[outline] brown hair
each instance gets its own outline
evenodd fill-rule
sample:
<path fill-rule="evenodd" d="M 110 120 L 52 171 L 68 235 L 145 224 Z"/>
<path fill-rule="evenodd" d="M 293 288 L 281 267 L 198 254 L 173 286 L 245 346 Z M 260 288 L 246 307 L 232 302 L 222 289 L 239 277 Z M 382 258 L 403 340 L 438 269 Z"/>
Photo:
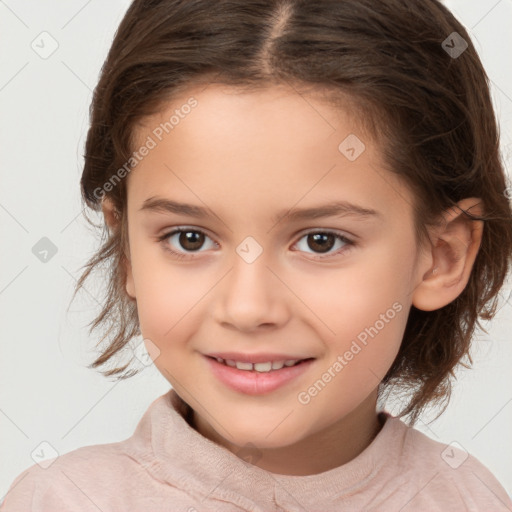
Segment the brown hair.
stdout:
<path fill-rule="evenodd" d="M 470 340 L 479 319 L 491 319 L 496 311 L 499 291 L 509 269 L 512 246 L 511 212 L 499 150 L 499 137 L 485 72 L 465 28 L 436 0 L 216 0 L 135 0 L 129 7 L 117 31 L 94 92 L 81 186 L 85 206 L 100 211 L 103 194 L 114 203 L 120 228 L 110 231 L 103 225 L 101 248 L 88 262 L 75 290 L 75 294 L 98 265 L 106 264 L 108 284 L 103 308 L 89 330 L 106 327 L 98 344 L 108 343 L 90 367 L 103 366 L 140 333 L 136 305 L 125 292 L 126 206 L 126 180 L 118 179 L 114 186 L 105 186 L 130 159 L 133 151 L 133 130 L 137 121 L 159 110 L 164 103 L 196 84 L 217 82 L 250 90 L 283 83 L 329 92 L 329 98 L 343 109 L 347 98 L 380 145 L 388 169 L 401 177 L 415 195 L 414 218 L 418 242 L 427 240 L 427 226 L 434 225 L 442 212 L 464 198 L 475 197 L 483 199 L 484 217 L 470 217 L 485 221 L 482 242 L 467 286 L 453 302 L 436 311 L 424 311 L 411 307 L 400 351 L 380 386 L 378 394 L 395 387 L 409 397 L 399 416 L 410 414 L 412 426 L 427 404 L 447 405 L 451 390 L 450 374 L 464 356 L 469 356 Z M 101 373 L 125 378 L 137 373 L 128 363 Z M 455 42 L 463 49 L 464 40 L 468 47 L 459 55 L 449 53 Z"/>

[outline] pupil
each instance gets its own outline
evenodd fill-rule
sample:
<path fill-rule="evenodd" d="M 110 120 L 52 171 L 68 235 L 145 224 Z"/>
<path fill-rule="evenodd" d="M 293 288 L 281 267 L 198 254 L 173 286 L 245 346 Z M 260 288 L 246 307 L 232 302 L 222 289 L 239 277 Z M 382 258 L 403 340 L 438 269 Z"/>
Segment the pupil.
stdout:
<path fill-rule="evenodd" d="M 183 247 L 188 250 L 194 250 L 199 249 L 203 245 L 204 241 L 204 236 L 202 233 L 194 232 L 181 232 L 180 234 L 179 241 L 182 246 Z"/>
<path fill-rule="evenodd" d="M 309 247 L 317 252 L 327 252 L 332 249 L 334 236 L 330 234 L 326 234 L 317 233 L 309 236 L 313 239 L 313 243 L 308 243 Z"/>

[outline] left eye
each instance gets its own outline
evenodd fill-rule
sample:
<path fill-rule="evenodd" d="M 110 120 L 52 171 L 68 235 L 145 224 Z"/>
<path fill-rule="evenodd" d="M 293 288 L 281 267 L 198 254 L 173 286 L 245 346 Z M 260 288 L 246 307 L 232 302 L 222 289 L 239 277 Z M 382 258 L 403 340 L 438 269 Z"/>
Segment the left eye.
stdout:
<path fill-rule="evenodd" d="M 302 240 L 306 238 L 306 242 L 300 250 L 307 252 L 305 249 L 310 248 L 318 259 L 324 257 L 322 254 L 330 252 L 326 257 L 342 252 L 349 246 L 354 245 L 354 242 L 342 235 L 334 232 L 326 231 L 318 231 L 304 234 L 296 245 L 299 247 Z M 338 247 L 338 251 L 328 252 L 336 245 L 336 241 L 340 242 L 341 247 Z"/>

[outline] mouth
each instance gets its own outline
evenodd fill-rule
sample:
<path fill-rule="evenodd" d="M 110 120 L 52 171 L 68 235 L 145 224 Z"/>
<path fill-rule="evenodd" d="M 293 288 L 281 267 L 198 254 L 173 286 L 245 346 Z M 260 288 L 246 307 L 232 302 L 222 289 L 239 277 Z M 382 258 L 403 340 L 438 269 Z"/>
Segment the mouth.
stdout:
<path fill-rule="evenodd" d="M 232 359 L 224 359 L 220 357 L 208 356 L 207 357 L 215 360 L 219 363 L 229 367 L 244 371 L 255 371 L 261 373 L 266 373 L 282 369 L 284 367 L 289 367 L 296 366 L 306 361 L 311 360 L 315 358 L 297 359 L 288 359 L 269 361 L 253 363 L 244 361 L 240 361 Z"/>
<path fill-rule="evenodd" d="M 208 355 L 204 357 L 212 373 L 220 382 L 229 388 L 243 394 L 252 395 L 266 394 L 274 391 L 297 378 L 309 369 L 315 359 L 313 357 L 301 359 L 277 359 L 257 362 L 243 361 L 236 359 L 223 358 L 216 355 Z"/>

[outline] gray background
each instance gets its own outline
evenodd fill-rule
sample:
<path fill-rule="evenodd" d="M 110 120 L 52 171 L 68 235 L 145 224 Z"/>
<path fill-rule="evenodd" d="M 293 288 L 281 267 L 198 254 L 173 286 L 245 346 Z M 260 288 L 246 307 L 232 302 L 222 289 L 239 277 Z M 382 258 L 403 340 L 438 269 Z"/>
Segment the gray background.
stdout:
<path fill-rule="evenodd" d="M 151 366 L 130 380 L 115 383 L 84 367 L 93 357 L 95 340 L 88 337 L 86 326 L 100 306 L 100 287 L 92 285 L 66 310 L 82 266 L 98 246 L 98 241 L 82 219 L 79 192 L 83 145 L 88 124 L 88 108 L 100 69 L 116 29 L 130 1 L 126 0 L 88 0 L 46 1 L 0 0 L 0 34 L 2 51 L 0 55 L 0 217 L 2 240 L 0 247 L 0 303 L 2 335 L 0 362 L 0 501 L 14 478 L 35 461 L 30 454 L 55 451 L 60 455 L 82 446 L 119 441 L 129 436 L 151 402 L 169 389 L 167 381 Z M 428 416 L 424 416 L 417 427 L 443 444 L 455 441 L 486 465 L 512 495 L 512 442 L 510 436 L 512 421 L 512 380 L 511 307 L 506 301 L 486 333 L 477 334 L 473 351 L 474 369 L 459 372 L 452 400 L 443 417 L 427 426 Z M 510 170 L 512 130 L 512 73 L 506 51 L 512 49 L 512 0 L 451 0 L 445 2 L 469 30 L 491 79 L 493 96 L 501 124 L 503 156 Z M 43 263 L 32 250 L 46 236 L 58 251 Z M 509 283 L 502 293 L 505 300 L 512 289 Z M 59 45 L 51 56 L 43 54 L 52 50 L 52 45 Z M 392 413 L 397 404 L 390 403 L 388 408 Z"/>

